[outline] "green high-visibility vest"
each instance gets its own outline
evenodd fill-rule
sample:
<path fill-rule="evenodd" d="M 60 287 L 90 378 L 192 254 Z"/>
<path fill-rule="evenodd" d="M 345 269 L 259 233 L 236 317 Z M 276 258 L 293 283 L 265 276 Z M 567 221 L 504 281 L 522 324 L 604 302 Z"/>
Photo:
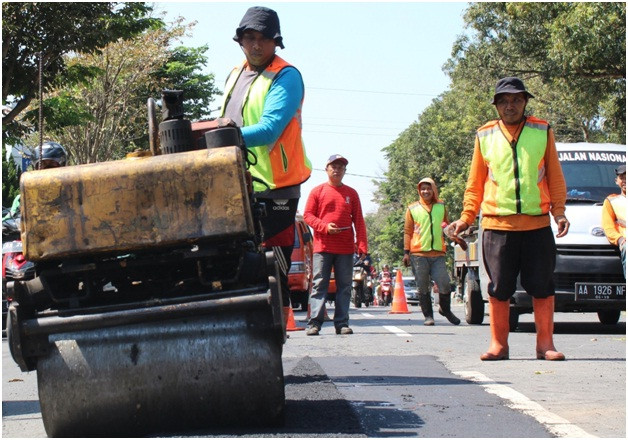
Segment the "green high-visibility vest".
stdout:
<path fill-rule="evenodd" d="M 446 246 L 442 232 L 442 223 L 445 217 L 445 205 L 441 202 L 437 202 L 432 205 L 431 211 L 428 211 L 420 202 L 416 202 L 409 206 L 409 209 L 415 224 L 413 235 L 411 239 L 410 249 L 411 253 L 431 251 L 432 250 L 445 252 Z"/>
<path fill-rule="evenodd" d="M 489 169 L 488 175 L 485 184 L 483 201 L 481 207 L 483 215 L 494 215 L 501 216 L 517 214 L 540 215 L 549 213 L 550 203 L 549 190 L 545 173 L 545 164 L 544 160 L 547 144 L 549 125 L 545 121 L 532 117 L 528 117 L 517 141 L 509 144 L 498 123 L 490 123 L 481 128 L 477 134 L 482 155 Z"/>

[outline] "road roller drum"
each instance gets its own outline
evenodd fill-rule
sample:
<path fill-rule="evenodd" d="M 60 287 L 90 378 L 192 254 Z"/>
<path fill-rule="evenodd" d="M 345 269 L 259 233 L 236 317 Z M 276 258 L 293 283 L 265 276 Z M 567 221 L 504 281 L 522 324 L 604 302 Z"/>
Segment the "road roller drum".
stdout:
<path fill-rule="evenodd" d="M 194 318 L 50 335 L 52 347 L 48 356 L 39 359 L 37 370 L 40 403 L 46 433 L 54 437 L 111 436 L 133 436 L 169 432 L 184 432 L 189 430 L 228 425 L 262 425 L 282 422 L 284 391 L 281 355 L 283 340 L 273 331 L 267 307 L 227 312 Z"/>
<path fill-rule="evenodd" d="M 281 355 L 286 336 L 278 268 L 273 252 L 264 248 L 260 220 L 265 214 L 265 205 L 254 197 L 249 167 L 255 160 L 242 144 L 198 150 L 200 131 L 181 137 L 194 144 L 161 150 L 151 135 L 151 155 L 135 155 L 132 159 L 27 172 L 22 175 L 22 236 L 27 256 L 35 263 L 35 279 L 10 283 L 7 288 L 11 290 L 7 334 L 12 357 L 24 372 L 36 369 L 43 422 L 49 437 L 95 437 L 154 435 L 237 425 L 274 425 L 282 423 L 285 400 Z M 150 126 L 155 128 L 154 112 L 149 112 Z"/>

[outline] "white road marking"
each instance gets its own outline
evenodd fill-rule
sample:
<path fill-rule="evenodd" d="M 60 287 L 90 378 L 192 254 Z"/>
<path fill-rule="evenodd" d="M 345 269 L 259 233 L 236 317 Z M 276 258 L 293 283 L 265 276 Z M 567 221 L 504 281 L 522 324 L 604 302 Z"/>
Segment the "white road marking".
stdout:
<path fill-rule="evenodd" d="M 369 313 L 363 312 L 362 315 L 366 317 L 372 318 L 375 317 L 375 316 Z"/>
<path fill-rule="evenodd" d="M 508 401 L 507 406 L 517 410 L 534 418 L 554 435 L 561 438 L 598 438 L 590 434 L 563 418 L 548 411 L 537 403 L 511 388 L 497 383 L 488 377 L 478 372 L 469 371 L 452 372 L 457 375 L 475 382 L 484 387 L 486 391 Z"/>
<path fill-rule="evenodd" d="M 411 337 L 412 335 L 404 331 L 397 327 L 393 326 L 383 326 L 385 329 L 397 335 L 397 336 L 406 337 Z"/>

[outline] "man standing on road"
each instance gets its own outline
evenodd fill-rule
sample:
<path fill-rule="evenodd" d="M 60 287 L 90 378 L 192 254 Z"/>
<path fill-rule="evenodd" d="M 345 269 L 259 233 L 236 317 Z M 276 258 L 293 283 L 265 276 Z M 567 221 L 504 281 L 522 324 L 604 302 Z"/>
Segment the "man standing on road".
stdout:
<path fill-rule="evenodd" d="M 301 111 L 304 94 L 304 84 L 300 73 L 297 69 L 275 54 L 276 47 L 284 48 L 278 15 L 274 10 L 264 7 L 250 7 L 244 15 L 233 39 L 238 42 L 247 59 L 232 71 L 227 80 L 224 93 L 224 99 L 219 126 L 234 125 L 241 127 L 242 136 L 249 154 L 255 155 L 254 164 L 249 168 L 254 180 L 254 197 L 265 204 L 267 216 L 261 219 L 266 248 L 273 248 L 280 267 L 280 282 L 284 307 L 289 305 L 288 272 L 290 268 L 295 232 L 295 220 L 300 194 L 300 185 L 311 176 L 311 163 L 307 157 L 301 136 Z"/>
<path fill-rule="evenodd" d="M 481 225 L 483 229 L 482 248 L 484 264 L 490 280 L 488 287 L 491 335 L 491 341 L 488 351 L 481 355 L 481 360 L 501 360 L 510 358 L 508 345 L 510 300 L 516 289 L 518 274 L 525 291 L 533 297 L 533 306 L 536 331 L 536 359 L 564 360 L 565 356 L 556 350 L 553 340 L 554 288 L 552 277 L 555 265 L 556 247 L 550 224 L 550 211 L 558 228 L 557 238 L 566 236 L 570 225 L 565 215 L 566 187 L 555 144 L 553 131 L 547 122 L 524 114 L 529 99 L 533 97 L 518 77 L 505 77 L 497 82 L 493 101 L 500 118 L 484 125 L 477 132 L 473 156 L 465 192 L 461 218 L 450 225 L 451 234 L 458 235 L 473 223 L 481 208 L 483 216 Z"/>
<path fill-rule="evenodd" d="M 438 287 L 439 297 L 439 313 L 447 318 L 453 325 L 459 325 L 460 321 L 451 311 L 451 286 L 445 260 L 446 244 L 443 235 L 443 223 L 449 223 L 446 206 L 438 197 L 438 190 L 434 181 L 430 178 L 424 178 L 417 185 L 419 201 L 412 203 L 406 211 L 404 229 L 404 252 L 403 263 L 405 267 L 412 265 L 412 270 L 415 277 L 419 298 L 419 302 L 424 318 L 424 326 L 434 326 L 432 302 L 430 289 L 432 279 Z"/>
<path fill-rule="evenodd" d="M 617 177 L 615 181 L 621 190 L 621 194 L 613 194 L 608 196 L 604 201 L 602 212 L 602 225 L 607 238 L 610 243 L 618 247 L 620 251 L 624 274 L 624 278 L 626 278 L 626 165 L 620 165 L 615 171 Z"/>
<path fill-rule="evenodd" d="M 337 153 L 329 158 L 326 165 L 328 181 L 312 189 L 309 195 L 303 216 L 305 221 L 312 227 L 314 233 L 313 286 L 310 298 L 311 316 L 306 334 L 310 336 L 318 335 L 324 321 L 324 308 L 332 267 L 334 268 L 336 287 L 337 287 L 335 304 L 334 323 L 336 334 L 353 334 L 352 330 L 349 326 L 349 312 L 355 247 L 354 236 L 354 227 L 359 259 L 364 260 L 368 251 L 366 228 L 358 194 L 354 189 L 342 183 L 348 160 Z"/>

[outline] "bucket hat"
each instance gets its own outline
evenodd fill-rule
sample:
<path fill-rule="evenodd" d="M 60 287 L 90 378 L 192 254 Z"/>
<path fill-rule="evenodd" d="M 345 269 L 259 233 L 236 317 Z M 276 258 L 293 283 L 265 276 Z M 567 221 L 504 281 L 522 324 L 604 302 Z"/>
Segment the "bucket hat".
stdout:
<path fill-rule="evenodd" d="M 496 97 L 501 94 L 508 93 L 524 93 L 530 98 L 535 98 L 532 94 L 527 91 L 522 80 L 517 77 L 506 77 L 499 80 L 496 85 L 495 89 L 495 93 L 492 102 L 493 105 L 496 104 Z"/>
<path fill-rule="evenodd" d="M 280 24 L 278 16 L 276 12 L 270 8 L 259 6 L 255 6 L 248 9 L 245 14 L 236 30 L 236 34 L 233 38 L 234 41 L 239 42 L 243 34 L 247 30 L 252 30 L 260 32 L 267 38 L 274 39 L 275 43 L 281 48 L 284 49 L 283 40 L 280 31 Z"/>
<path fill-rule="evenodd" d="M 615 171 L 616 175 L 626 174 L 626 165 L 620 165 Z"/>

